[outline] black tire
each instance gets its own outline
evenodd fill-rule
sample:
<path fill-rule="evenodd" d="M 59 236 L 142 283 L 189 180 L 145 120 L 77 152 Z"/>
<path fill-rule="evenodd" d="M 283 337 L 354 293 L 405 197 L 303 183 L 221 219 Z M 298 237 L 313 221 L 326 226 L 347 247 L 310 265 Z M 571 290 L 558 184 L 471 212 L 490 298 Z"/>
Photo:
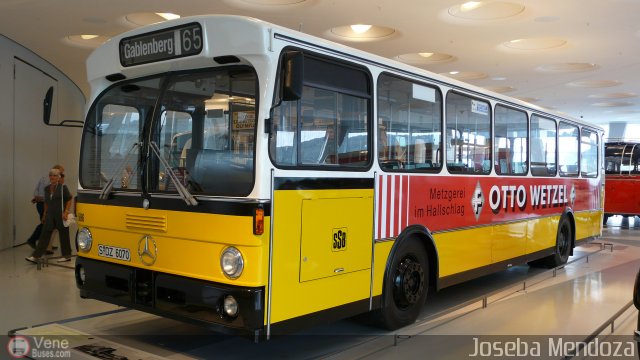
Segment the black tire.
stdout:
<path fill-rule="evenodd" d="M 603 219 L 603 226 L 606 226 L 607 224 L 607 222 L 609 218 L 612 215 L 606 214 L 604 214 Z"/>
<path fill-rule="evenodd" d="M 554 267 L 562 265 L 567 263 L 569 256 L 571 252 L 571 248 L 573 243 L 573 229 L 571 223 L 567 217 L 562 217 L 559 224 L 557 237 L 556 244 L 556 253 L 553 258 L 552 264 Z"/>
<path fill-rule="evenodd" d="M 556 246 L 554 254 L 548 256 L 530 263 L 531 266 L 552 268 L 566 264 L 566 263 L 571 252 L 571 248 L 573 243 L 573 231 L 570 220 L 567 216 L 562 216 L 558 225 L 556 241 Z"/>
<path fill-rule="evenodd" d="M 389 330 L 394 330 L 415 322 L 425 302 L 429 285 L 429 271 L 427 255 L 422 245 L 410 239 L 406 239 L 399 245 L 387 270 L 384 283 L 382 307 L 376 314 L 380 325 Z"/>

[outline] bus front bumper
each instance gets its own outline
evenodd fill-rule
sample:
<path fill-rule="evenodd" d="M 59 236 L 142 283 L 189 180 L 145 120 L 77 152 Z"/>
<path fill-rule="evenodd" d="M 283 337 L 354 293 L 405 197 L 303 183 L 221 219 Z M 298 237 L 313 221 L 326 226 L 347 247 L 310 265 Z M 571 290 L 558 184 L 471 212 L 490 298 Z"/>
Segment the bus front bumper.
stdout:
<path fill-rule="evenodd" d="M 204 326 L 224 333 L 235 334 L 243 334 L 258 339 L 264 335 L 264 288 L 241 287 L 190 278 L 85 258 L 78 257 L 75 268 L 76 281 L 81 297 L 95 299 L 122 306 Z M 223 309 L 223 301 L 228 296 L 233 296 L 238 304 L 238 314 L 234 317 L 227 316 Z"/>

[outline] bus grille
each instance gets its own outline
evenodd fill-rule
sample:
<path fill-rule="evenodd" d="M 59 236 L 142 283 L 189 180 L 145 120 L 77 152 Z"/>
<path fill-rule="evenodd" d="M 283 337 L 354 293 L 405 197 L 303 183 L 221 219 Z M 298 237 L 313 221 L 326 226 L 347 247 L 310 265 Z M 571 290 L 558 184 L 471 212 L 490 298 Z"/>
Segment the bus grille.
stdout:
<path fill-rule="evenodd" d="M 150 216 L 134 214 L 129 214 L 129 212 L 126 216 L 126 227 L 129 228 L 140 229 L 153 230 L 165 232 L 167 231 L 167 221 L 166 216 Z"/>

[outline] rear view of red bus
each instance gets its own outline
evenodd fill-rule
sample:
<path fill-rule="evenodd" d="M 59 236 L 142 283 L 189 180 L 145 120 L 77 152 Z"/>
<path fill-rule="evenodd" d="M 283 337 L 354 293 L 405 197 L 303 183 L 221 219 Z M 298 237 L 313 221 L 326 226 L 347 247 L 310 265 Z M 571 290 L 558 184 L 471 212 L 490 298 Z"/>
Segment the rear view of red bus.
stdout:
<path fill-rule="evenodd" d="M 607 142 L 605 146 L 605 188 L 604 223 L 606 225 L 608 218 L 614 215 L 631 216 L 631 217 L 640 215 L 640 197 L 632 196 L 640 191 L 640 171 L 639 167 L 640 157 L 640 143 L 636 142 Z"/>

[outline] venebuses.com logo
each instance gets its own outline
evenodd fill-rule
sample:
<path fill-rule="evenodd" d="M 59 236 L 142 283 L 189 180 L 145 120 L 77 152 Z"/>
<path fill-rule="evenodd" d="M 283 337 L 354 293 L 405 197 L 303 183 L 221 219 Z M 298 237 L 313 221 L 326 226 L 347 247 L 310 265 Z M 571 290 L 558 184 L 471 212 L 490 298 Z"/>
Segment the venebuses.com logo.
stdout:
<path fill-rule="evenodd" d="M 8 354 L 15 358 L 23 358 L 29 355 L 30 349 L 30 345 L 29 341 L 26 337 L 20 336 L 15 336 L 10 338 L 7 344 L 7 348 Z"/>
<path fill-rule="evenodd" d="M 71 358 L 71 353 L 69 340 L 65 339 L 51 338 L 47 338 L 43 336 L 32 336 L 28 337 L 16 335 L 9 338 L 6 347 L 8 353 L 11 357 L 16 359 L 25 358 L 32 358 L 36 359 L 41 358 Z"/>

